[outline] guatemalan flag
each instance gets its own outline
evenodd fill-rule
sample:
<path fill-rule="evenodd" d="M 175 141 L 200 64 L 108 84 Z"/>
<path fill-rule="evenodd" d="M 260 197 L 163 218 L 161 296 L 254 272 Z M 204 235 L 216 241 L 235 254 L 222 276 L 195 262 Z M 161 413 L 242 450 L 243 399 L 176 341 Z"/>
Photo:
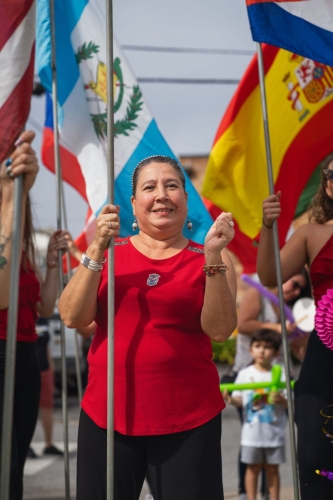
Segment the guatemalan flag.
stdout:
<path fill-rule="evenodd" d="M 106 75 L 106 23 L 105 2 L 98 0 L 56 0 L 55 7 L 56 45 L 58 84 L 58 99 L 60 138 L 63 177 L 75 187 L 86 199 L 92 211 L 90 224 L 107 201 L 107 167 L 106 154 L 107 142 L 106 138 L 107 130 L 106 101 L 107 94 Z M 132 233 L 133 212 L 130 202 L 132 172 L 137 163 L 145 157 L 156 154 L 174 156 L 160 132 L 144 99 L 140 88 L 116 40 L 114 38 L 114 75 L 113 79 L 115 99 L 114 105 L 115 117 L 115 202 L 121 206 L 121 231 L 124 236 Z M 47 90 L 51 91 L 52 84 L 49 0 L 38 0 L 37 13 L 36 61 L 40 80 Z M 202 243 L 205 236 L 212 223 L 212 219 L 187 176 L 185 185 L 188 192 L 189 217 L 193 225 L 193 233 L 184 226 L 184 235 Z M 45 163 L 49 168 L 53 168 L 52 132 L 53 126 L 51 101 L 48 97 L 46 125 L 42 155 Z"/>
<path fill-rule="evenodd" d="M 287 50 L 333 67 L 333 0 L 246 0 L 253 39 L 258 42 L 263 42 L 283 48 Z"/>

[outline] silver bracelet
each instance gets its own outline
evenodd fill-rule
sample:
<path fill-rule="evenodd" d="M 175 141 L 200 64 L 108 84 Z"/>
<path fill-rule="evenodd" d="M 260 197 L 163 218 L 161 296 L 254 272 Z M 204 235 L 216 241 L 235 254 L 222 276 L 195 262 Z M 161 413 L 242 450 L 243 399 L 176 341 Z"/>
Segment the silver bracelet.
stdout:
<path fill-rule="evenodd" d="M 83 266 L 92 271 L 97 272 L 102 271 L 102 270 L 104 267 L 106 260 L 106 258 L 104 258 L 102 262 L 98 262 L 90 258 L 84 253 L 83 253 L 80 261 Z"/>

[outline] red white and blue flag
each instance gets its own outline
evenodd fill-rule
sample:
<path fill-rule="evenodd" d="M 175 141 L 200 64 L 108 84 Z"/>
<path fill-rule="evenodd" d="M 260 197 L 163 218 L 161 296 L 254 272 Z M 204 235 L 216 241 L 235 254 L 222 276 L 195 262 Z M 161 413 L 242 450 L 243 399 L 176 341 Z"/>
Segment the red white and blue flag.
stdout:
<path fill-rule="evenodd" d="M 246 0 L 253 40 L 283 48 L 289 51 L 333 67 L 333 0 Z"/>
<path fill-rule="evenodd" d="M 0 162 L 3 160 L 24 126 L 29 114 L 31 98 L 33 87 L 35 40 L 35 18 L 36 4 L 35 0 L 0 0 L 0 18 L 1 22 L 0 37 L 0 66 L 1 70 L 0 89 Z"/>

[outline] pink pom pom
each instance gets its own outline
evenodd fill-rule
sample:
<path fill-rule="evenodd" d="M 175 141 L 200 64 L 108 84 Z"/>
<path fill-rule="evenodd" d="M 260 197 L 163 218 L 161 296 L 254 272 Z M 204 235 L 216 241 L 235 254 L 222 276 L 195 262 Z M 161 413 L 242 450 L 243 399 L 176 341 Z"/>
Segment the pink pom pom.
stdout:
<path fill-rule="evenodd" d="M 326 347 L 333 350 L 333 289 L 329 289 L 326 293 L 317 304 L 315 319 L 315 328 L 319 337 Z"/>

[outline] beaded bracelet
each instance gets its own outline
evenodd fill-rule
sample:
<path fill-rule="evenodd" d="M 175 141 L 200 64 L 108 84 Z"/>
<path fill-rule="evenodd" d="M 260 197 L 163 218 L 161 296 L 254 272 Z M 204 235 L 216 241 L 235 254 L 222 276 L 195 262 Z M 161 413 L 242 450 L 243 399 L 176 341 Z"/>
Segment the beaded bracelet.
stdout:
<path fill-rule="evenodd" d="M 93 271 L 96 272 L 102 271 L 103 268 L 106 261 L 106 258 L 104 258 L 102 262 L 98 262 L 90 258 L 84 253 L 83 253 L 80 261 L 82 265 L 88 269 Z"/>
<path fill-rule="evenodd" d="M 211 276 L 216 274 L 219 273 L 225 274 L 228 269 L 229 269 L 228 265 L 227 265 L 223 263 L 222 264 L 212 265 L 205 264 L 203 267 L 203 270 L 207 276 Z"/>

